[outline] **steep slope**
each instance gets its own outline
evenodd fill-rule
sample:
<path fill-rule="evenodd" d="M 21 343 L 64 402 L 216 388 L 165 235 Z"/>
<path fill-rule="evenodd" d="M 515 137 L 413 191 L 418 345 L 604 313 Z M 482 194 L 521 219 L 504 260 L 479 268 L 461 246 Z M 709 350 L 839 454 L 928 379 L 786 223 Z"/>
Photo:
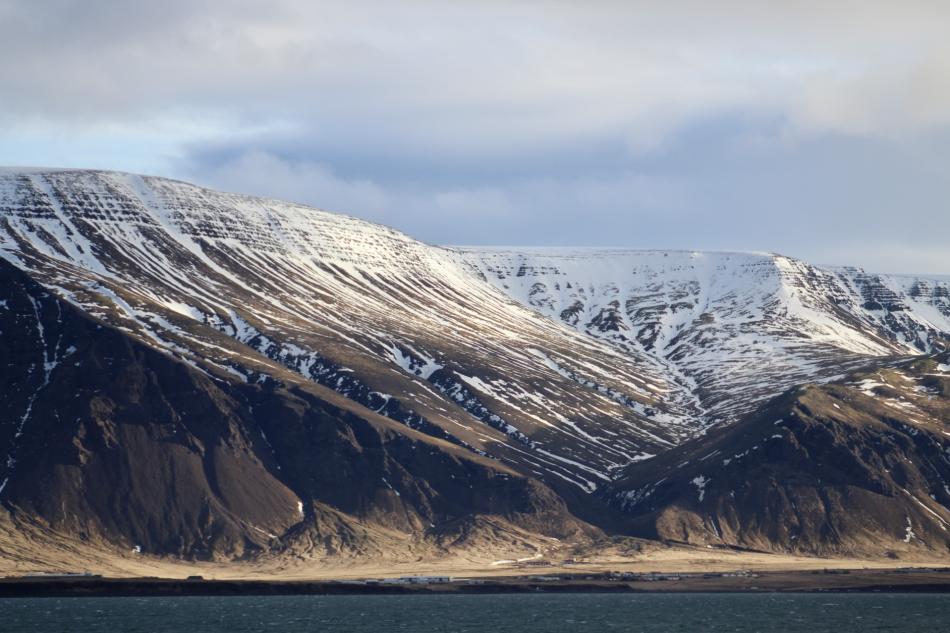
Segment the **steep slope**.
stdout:
<path fill-rule="evenodd" d="M 561 538 L 583 541 L 605 529 L 675 541 L 779 551 L 899 556 L 903 552 L 947 553 L 948 409 L 945 348 L 950 330 L 950 284 L 945 280 L 867 274 L 855 269 L 821 269 L 779 255 L 634 251 L 453 249 L 429 246 L 384 227 L 294 204 L 217 192 L 170 180 L 101 171 L 0 170 L 0 461 L 0 503 L 24 539 L 36 531 L 160 555 L 209 558 L 357 556 L 423 558 L 465 548 L 498 558 Z"/>
<path fill-rule="evenodd" d="M 639 359 L 650 356 L 660 372 L 672 377 L 695 396 L 707 425 L 735 420 L 767 399 L 798 383 L 834 378 L 874 357 L 921 354 L 945 346 L 950 328 L 950 280 L 871 275 L 857 269 L 823 269 L 775 254 L 715 253 L 586 249 L 481 249 L 455 248 L 459 260 L 515 299 Z"/>
<path fill-rule="evenodd" d="M 861 370 L 840 382 L 796 388 L 772 401 L 740 423 L 685 444 L 646 463 L 633 465 L 600 493 L 608 502 L 632 516 L 632 531 L 662 539 L 776 551 L 894 557 L 910 552 L 946 555 L 950 549 L 950 370 L 947 354 Z"/>
<path fill-rule="evenodd" d="M 567 484 L 590 492 L 616 468 L 679 443 L 696 430 L 683 399 L 669 397 L 682 389 L 638 358 L 544 318 L 515 303 L 457 263 L 452 253 L 419 243 L 391 229 L 297 205 L 210 191 L 179 182 L 107 172 L 71 171 L 14 172 L 0 173 L 0 255 L 58 295 L 143 342 L 206 369 L 234 373 L 251 383 L 267 373 L 254 364 L 270 359 L 393 420 L 508 462 L 555 485 Z"/>
<path fill-rule="evenodd" d="M 456 534 L 461 523 L 477 534 L 485 519 L 511 527 L 509 531 L 575 537 L 592 530 L 573 518 L 554 492 L 501 464 L 404 427 L 272 363 L 265 379 L 249 383 L 228 372 L 203 371 L 75 309 L 5 262 L 0 263 L 0 380 L 5 397 L 0 405 L 0 449 L 7 456 L 0 472 L 0 501 L 22 526 L 36 521 L 87 542 L 153 554 L 225 559 L 279 551 L 294 551 L 311 557 L 332 554 L 386 556 L 391 543 L 416 533 L 434 549 L 444 533 Z M 252 369 L 236 363 L 237 372 Z"/>

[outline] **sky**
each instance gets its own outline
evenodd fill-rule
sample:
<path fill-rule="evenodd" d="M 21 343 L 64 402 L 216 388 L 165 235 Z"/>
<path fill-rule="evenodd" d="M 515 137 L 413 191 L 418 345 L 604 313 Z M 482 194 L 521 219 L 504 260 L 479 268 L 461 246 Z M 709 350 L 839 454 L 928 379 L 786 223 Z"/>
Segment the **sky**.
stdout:
<path fill-rule="evenodd" d="M 0 164 L 113 169 L 178 178 L 218 189 L 281 198 L 380 222 L 435 244 L 576 246 L 773 251 L 821 264 L 854 265 L 878 272 L 950 274 L 950 2 L 917 0 L 580 2 L 470 2 L 238 0 L 0 0 Z"/>

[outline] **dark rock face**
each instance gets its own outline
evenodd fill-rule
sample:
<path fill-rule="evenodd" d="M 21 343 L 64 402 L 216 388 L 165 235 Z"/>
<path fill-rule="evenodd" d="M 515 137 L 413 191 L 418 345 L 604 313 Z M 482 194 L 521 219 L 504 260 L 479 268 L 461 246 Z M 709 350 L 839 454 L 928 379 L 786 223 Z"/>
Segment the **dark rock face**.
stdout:
<path fill-rule="evenodd" d="M 868 310 L 876 311 L 897 312 L 906 310 L 908 306 L 901 301 L 899 295 L 884 284 L 880 276 L 876 275 L 868 275 L 858 272 L 853 277 L 855 285 L 859 288 L 864 302 L 861 306 Z M 919 282 L 911 287 L 911 296 L 920 297 Z"/>
<path fill-rule="evenodd" d="M 273 379 L 251 384 L 213 377 L 86 315 L 56 297 L 5 262 L 0 262 L 0 291 L 5 298 L 0 314 L 0 379 L 4 395 L 0 446 L 9 457 L 2 469 L 0 500 L 11 511 L 41 518 L 58 531 L 75 534 L 77 538 L 139 548 L 146 553 L 232 558 L 283 547 L 318 529 L 332 515 L 334 537 L 364 523 L 420 533 L 480 515 L 496 515 L 545 533 L 566 535 L 582 528 L 553 492 L 475 454 L 410 431 L 366 411 L 364 415 L 328 402 L 318 386 L 284 384 Z"/>
<path fill-rule="evenodd" d="M 241 554 L 246 547 L 262 544 L 267 533 L 282 532 L 298 521 L 297 496 L 274 476 L 258 452 L 246 403 L 206 375 L 134 341 L 121 332 L 90 319 L 5 263 L 0 263 L 0 282 L 7 307 L 0 312 L 5 420 L 16 420 L 1 427 L 8 455 L 1 498 L 6 506 L 43 517 L 54 527 L 86 537 L 118 541 L 153 552 Z M 254 534 L 244 523 L 258 527 L 262 534 Z"/>

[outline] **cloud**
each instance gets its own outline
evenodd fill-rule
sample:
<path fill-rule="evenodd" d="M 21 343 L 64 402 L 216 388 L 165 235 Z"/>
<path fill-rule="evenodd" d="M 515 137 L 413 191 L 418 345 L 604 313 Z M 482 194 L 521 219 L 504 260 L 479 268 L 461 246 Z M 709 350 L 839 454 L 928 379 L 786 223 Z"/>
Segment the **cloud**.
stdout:
<path fill-rule="evenodd" d="M 227 162 L 208 169 L 200 168 L 190 170 L 191 177 L 198 176 L 200 180 L 223 190 L 305 203 L 332 211 L 343 212 L 356 209 L 364 216 L 383 216 L 390 206 L 390 200 L 386 192 L 372 182 L 347 180 L 339 177 L 326 165 L 307 162 L 289 163 L 263 151 L 248 151 Z"/>
<path fill-rule="evenodd" d="M 183 178 L 226 189 L 292 199 L 394 225 L 429 242 L 599 244 L 657 247 L 770 249 L 841 264 L 845 253 L 859 264 L 895 267 L 950 271 L 950 255 L 940 255 L 934 236 L 947 229 L 945 166 L 950 159 L 950 46 L 945 37 L 950 5 L 922 0 L 885 1 L 644 2 L 338 2 L 222 0 L 51 0 L 39 2 L 0 1 L 0 160 L 134 169 Z"/>
<path fill-rule="evenodd" d="M 808 78 L 799 104 L 795 111 L 794 124 L 804 133 L 813 134 L 834 131 L 860 136 L 889 138 L 899 140 L 950 128 L 950 45 L 946 50 L 898 67 L 886 66 L 845 78 L 822 75 Z"/>
<path fill-rule="evenodd" d="M 645 157 L 625 169 L 550 178 L 528 170 L 511 178 L 464 186 L 442 181 L 352 179 L 335 172 L 330 167 L 252 149 L 207 163 L 189 162 L 188 178 L 217 188 L 276 196 L 347 213 L 395 227 L 430 243 L 505 245 L 561 245 L 730 250 L 770 250 L 824 264 L 863 266 L 877 272 L 949 272 L 945 237 L 950 231 L 950 215 L 943 206 L 950 197 L 950 183 L 942 175 L 940 157 L 950 156 L 950 134 L 926 146 L 906 145 L 898 152 L 886 141 L 845 138 L 803 140 L 791 145 L 735 144 L 744 126 L 733 121 L 707 122 L 672 142 L 662 155 Z M 753 124 L 749 133 L 757 132 L 761 124 Z"/>
<path fill-rule="evenodd" d="M 223 117 L 243 125 L 286 122 L 310 128 L 337 124 L 348 130 L 360 123 L 380 137 L 407 139 L 439 151 L 492 152 L 507 144 L 618 134 L 636 151 L 652 148 L 692 117 L 725 110 L 772 110 L 801 127 L 887 135 L 893 126 L 923 129 L 946 125 L 950 88 L 943 79 L 948 48 L 941 25 L 950 17 L 950 6 L 923 2 L 800 3 L 674 2 L 660 8 L 654 3 L 605 3 L 596 10 L 571 3 L 312 2 L 277 0 L 269 3 L 172 0 L 168 2 L 61 0 L 31 3 L 0 2 L 0 55 L 17 62 L 0 64 L 0 79 L 5 87 L 0 115 L 8 121 L 27 118 L 56 123 L 123 119 L 143 122 L 176 111 L 181 117 Z"/>
<path fill-rule="evenodd" d="M 352 180 L 339 175 L 326 165 L 290 160 L 259 150 L 249 150 L 212 165 L 191 164 L 185 171 L 190 177 L 215 188 L 291 200 L 333 211 L 342 211 L 404 230 L 422 239 L 445 243 L 526 243 L 597 239 L 597 232 L 575 233 L 568 238 L 566 232 L 578 216 L 600 219 L 602 229 L 616 225 L 611 216 L 636 214 L 647 220 L 658 220 L 674 212 L 673 203 L 679 198 L 681 188 L 676 184 L 634 173 L 624 173 L 598 178 L 583 177 L 563 180 L 526 178 L 500 185 L 484 185 L 465 187 L 397 183 L 383 184 L 367 180 Z"/>

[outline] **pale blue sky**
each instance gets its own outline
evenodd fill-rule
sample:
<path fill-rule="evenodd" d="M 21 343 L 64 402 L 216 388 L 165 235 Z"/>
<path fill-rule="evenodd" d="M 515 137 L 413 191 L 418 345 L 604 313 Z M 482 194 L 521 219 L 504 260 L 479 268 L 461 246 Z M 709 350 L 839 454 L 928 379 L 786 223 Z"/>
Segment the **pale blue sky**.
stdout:
<path fill-rule="evenodd" d="M 110 168 L 177 177 L 217 188 L 280 197 L 383 222 L 432 243 L 613 246 L 778 251 L 819 263 L 860 265 L 878 271 L 950 273 L 950 37 L 950 4 L 942 2 L 648 2 L 347 2 L 172 0 L 161 2 L 74 0 L 0 1 L 0 164 Z"/>

